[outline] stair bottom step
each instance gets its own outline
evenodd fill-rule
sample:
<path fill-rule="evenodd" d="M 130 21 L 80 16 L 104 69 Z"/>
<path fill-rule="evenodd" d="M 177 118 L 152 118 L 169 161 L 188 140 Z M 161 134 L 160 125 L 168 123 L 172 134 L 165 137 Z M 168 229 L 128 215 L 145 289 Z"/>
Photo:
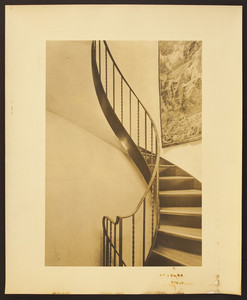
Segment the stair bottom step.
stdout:
<path fill-rule="evenodd" d="M 201 255 L 192 254 L 190 253 L 165 247 L 159 245 L 155 248 L 154 248 L 153 252 L 156 256 L 157 257 L 153 257 L 152 262 L 153 265 L 161 265 L 162 264 L 162 259 L 165 264 L 163 264 L 164 265 L 168 265 L 187 266 L 201 266 L 202 264 L 202 259 Z"/>
<path fill-rule="evenodd" d="M 157 239 L 157 244 L 164 247 L 173 249 L 198 255 L 201 255 L 202 251 L 202 245 L 201 241 L 190 240 L 185 238 L 181 238 L 176 236 L 172 236 L 164 234 L 158 234 Z"/>

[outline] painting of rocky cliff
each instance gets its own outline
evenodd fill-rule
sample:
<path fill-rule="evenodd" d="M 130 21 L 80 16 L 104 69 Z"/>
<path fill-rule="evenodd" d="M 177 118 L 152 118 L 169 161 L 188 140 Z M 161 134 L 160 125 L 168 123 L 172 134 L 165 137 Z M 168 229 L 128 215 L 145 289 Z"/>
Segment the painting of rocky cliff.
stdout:
<path fill-rule="evenodd" d="M 161 130 L 162 134 L 162 147 L 190 142 L 201 139 L 202 125 L 202 45 L 201 41 L 159 41 L 159 69 L 160 91 Z"/>

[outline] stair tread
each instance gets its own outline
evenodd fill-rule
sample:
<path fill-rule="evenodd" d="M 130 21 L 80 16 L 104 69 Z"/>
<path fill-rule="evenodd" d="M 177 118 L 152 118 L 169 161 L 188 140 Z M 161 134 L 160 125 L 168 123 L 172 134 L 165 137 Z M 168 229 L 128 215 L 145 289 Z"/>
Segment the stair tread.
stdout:
<path fill-rule="evenodd" d="M 166 195 L 170 196 L 174 195 L 178 196 L 176 195 L 185 195 L 183 196 L 189 195 L 189 196 L 193 195 L 200 196 L 202 194 L 201 190 L 191 189 L 187 189 L 185 190 L 172 190 L 160 191 L 159 194 L 162 195 Z"/>
<path fill-rule="evenodd" d="M 165 180 L 182 180 L 180 179 L 184 180 L 188 180 L 195 179 L 191 176 L 161 176 L 160 179 Z"/>
<path fill-rule="evenodd" d="M 165 247 L 159 245 L 153 249 L 153 253 L 154 252 L 159 255 L 163 256 L 175 262 L 185 266 L 200 266 L 202 261 L 201 255 L 192 254 L 190 253 L 179 250 L 177 250 Z"/>
<path fill-rule="evenodd" d="M 166 208 L 161 208 L 160 211 L 161 214 L 181 215 L 196 216 L 201 216 L 202 212 L 202 208 L 200 207 L 164 207 Z"/>
<path fill-rule="evenodd" d="M 201 241 L 202 232 L 201 228 L 185 227 L 181 226 L 165 225 L 160 225 L 159 232 L 161 232 L 175 236 L 193 240 L 200 241 Z"/>

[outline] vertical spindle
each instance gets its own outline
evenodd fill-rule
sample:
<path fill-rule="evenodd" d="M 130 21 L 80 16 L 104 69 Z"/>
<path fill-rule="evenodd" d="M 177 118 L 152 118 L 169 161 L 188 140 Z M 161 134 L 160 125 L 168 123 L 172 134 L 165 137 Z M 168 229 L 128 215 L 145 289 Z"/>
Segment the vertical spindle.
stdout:
<path fill-rule="evenodd" d="M 100 80 L 101 78 L 101 43 L 99 40 L 99 70 Z"/>
<path fill-rule="evenodd" d="M 147 114 L 145 110 L 145 159 L 147 162 Z"/>
<path fill-rule="evenodd" d="M 154 166 L 153 159 L 153 125 L 151 122 L 151 162 L 152 170 Z"/>
<path fill-rule="evenodd" d="M 112 259 L 111 261 L 112 257 L 112 223 L 110 220 L 110 267 L 112 263 Z"/>
<path fill-rule="evenodd" d="M 157 204 L 156 208 L 157 206 L 156 211 L 159 212 L 160 210 L 160 205 L 159 190 L 159 168 L 157 171 L 157 178 L 156 193 L 156 206 Z M 159 228 L 160 224 L 160 215 L 161 214 L 157 213 L 157 225 Z M 157 137 L 156 139 L 156 145 L 157 143 Z"/>
<path fill-rule="evenodd" d="M 151 242 L 152 244 L 153 237 L 154 221 L 154 193 L 155 183 L 153 183 L 151 187 L 151 194 L 152 200 L 151 198 L 152 203 L 152 207 L 151 222 Z"/>
<path fill-rule="evenodd" d="M 115 112 L 115 65 L 113 61 L 113 109 Z"/>
<path fill-rule="evenodd" d="M 123 125 L 123 79 L 121 75 L 121 121 Z"/>
<path fill-rule="evenodd" d="M 131 107 L 131 89 L 129 89 L 129 117 L 130 121 L 129 119 L 130 133 L 130 137 L 131 135 L 131 120 L 132 116 Z"/>
<path fill-rule="evenodd" d="M 123 231 L 122 226 L 122 220 L 120 217 L 119 226 L 119 266 L 123 266 L 122 253 L 122 229 Z"/>
<path fill-rule="evenodd" d="M 146 232 L 145 228 L 146 216 L 146 197 L 143 202 L 143 266 L 145 263 L 145 236 Z"/>
<path fill-rule="evenodd" d="M 106 266 L 110 265 L 109 264 L 109 247 L 108 232 L 108 219 L 106 219 L 107 223 L 106 221 Z"/>
<path fill-rule="evenodd" d="M 107 265 L 106 264 L 105 257 L 105 217 L 103 220 L 103 266 Z"/>
<path fill-rule="evenodd" d="M 135 215 L 133 215 L 132 218 L 132 266 L 136 265 L 135 264 Z"/>
<path fill-rule="evenodd" d="M 140 111 L 139 113 L 139 101 L 137 98 L 137 143 L 139 147 L 140 139 L 140 130 L 139 125 L 140 127 L 139 120 L 140 116 L 139 115 Z"/>
<path fill-rule="evenodd" d="M 107 49 L 105 45 L 105 85 L 106 97 L 108 93 L 108 87 L 107 84 L 108 86 L 107 77 Z"/>
<path fill-rule="evenodd" d="M 116 222 L 114 225 L 114 266 L 116 266 Z"/>

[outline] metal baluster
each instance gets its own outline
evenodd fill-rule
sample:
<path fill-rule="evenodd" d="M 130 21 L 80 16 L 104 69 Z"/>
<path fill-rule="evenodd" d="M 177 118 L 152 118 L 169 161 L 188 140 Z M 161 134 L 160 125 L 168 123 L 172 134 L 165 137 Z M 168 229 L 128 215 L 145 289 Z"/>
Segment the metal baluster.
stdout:
<path fill-rule="evenodd" d="M 123 125 L 123 79 L 121 75 L 121 121 Z"/>
<path fill-rule="evenodd" d="M 113 62 L 113 109 L 115 112 L 115 65 Z"/>
<path fill-rule="evenodd" d="M 105 46 L 105 82 L 106 96 L 107 96 L 108 89 L 107 84 L 107 49 Z"/>
<path fill-rule="evenodd" d="M 147 162 L 147 114 L 145 110 L 145 159 Z"/>
<path fill-rule="evenodd" d="M 116 266 L 116 224 L 114 224 L 114 266 Z"/>
<path fill-rule="evenodd" d="M 106 264 L 105 257 L 105 217 L 103 220 L 103 266 L 107 265 Z"/>
<path fill-rule="evenodd" d="M 101 43 L 99 40 L 99 70 L 100 80 L 101 78 Z"/>
<path fill-rule="evenodd" d="M 146 197 L 143 202 L 143 266 L 145 263 L 145 220 L 146 222 L 145 218 L 146 218 L 145 214 L 146 208 Z"/>
<path fill-rule="evenodd" d="M 151 122 L 151 162 L 152 170 L 154 168 L 153 157 L 153 125 Z"/>
<path fill-rule="evenodd" d="M 120 217 L 119 226 L 119 266 L 123 266 L 122 253 L 122 229 L 123 231 L 122 226 L 122 220 Z"/>
<path fill-rule="evenodd" d="M 131 135 L 131 89 L 129 89 L 129 100 L 130 114 L 130 125 L 129 123 L 130 129 L 130 137 Z"/>
<path fill-rule="evenodd" d="M 152 244 L 153 236 L 154 220 L 154 185 L 155 187 L 154 182 L 151 187 L 151 191 L 152 203 L 152 210 L 151 225 L 151 242 Z"/>
<path fill-rule="evenodd" d="M 139 101 L 137 98 L 137 143 L 139 147 L 139 137 L 140 133 L 139 130 L 140 132 L 139 125 Z"/>
<path fill-rule="evenodd" d="M 159 215 L 158 211 L 159 213 L 159 167 L 156 174 L 156 185 L 155 189 L 156 189 L 155 197 L 156 209 L 156 227 L 159 223 L 158 216 Z M 158 153 L 157 137 L 156 136 L 155 141 L 156 155 L 156 159 L 158 159 L 157 155 Z"/>
<path fill-rule="evenodd" d="M 157 174 L 157 180 L 156 195 L 156 201 L 157 205 L 156 208 L 157 206 L 156 212 L 157 210 L 157 224 L 159 227 L 160 221 L 160 214 L 158 212 L 160 211 L 160 207 L 159 192 L 159 169 L 158 167 Z M 157 152 L 158 154 L 158 149 L 157 138 L 156 136 L 156 146 Z"/>
<path fill-rule="evenodd" d="M 111 261 L 112 255 L 112 222 L 110 222 L 110 267 L 112 264 L 112 259 Z"/>
<path fill-rule="evenodd" d="M 132 218 L 132 266 L 134 266 L 135 262 L 135 215 L 133 215 Z"/>
<path fill-rule="evenodd" d="M 106 227 L 106 266 L 110 265 L 109 264 L 109 247 L 108 232 L 108 219 L 105 220 L 107 220 Z"/>

